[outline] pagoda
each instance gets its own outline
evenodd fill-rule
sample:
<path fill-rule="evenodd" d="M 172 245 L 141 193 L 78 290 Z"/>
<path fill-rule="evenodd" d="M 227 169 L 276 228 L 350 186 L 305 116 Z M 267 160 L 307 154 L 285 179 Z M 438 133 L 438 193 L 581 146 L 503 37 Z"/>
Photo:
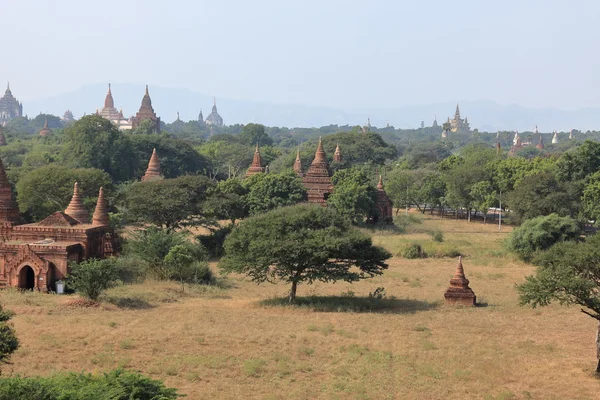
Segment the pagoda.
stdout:
<path fill-rule="evenodd" d="M 220 127 L 224 126 L 223 119 L 217 112 L 216 99 L 213 99 L 213 106 L 211 112 L 206 119 L 205 124 L 208 125 L 213 126 Z"/>
<path fill-rule="evenodd" d="M 257 142 L 253 158 L 252 164 L 251 165 L 248 169 L 246 175 L 246 177 L 266 172 L 264 167 L 262 167 L 262 158 L 259 150 L 259 146 Z"/>
<path fill-rule="evenodd" d="M 303 177 L 303 183 L 307 190 L 309 202 L 326 206 L 327 197 L 334 191 L 329 172 L 329 167 L 325 152 L 324 152 L 321 139 L 320 137 L 314 159 L 305 175 Z"/>
<path fill-rule="evenodd" d="M 294 172 L 300 177 L 302 177 L 303 176 L 302 165 L 300 157 L 300 151 L 298 147 L 296 158 L 293 167 Z"/>
<path fill-rule="evenodd" d="M 555 130 L 553 136 L 552 140 L 552 144 L 558 144 L 559 142 L 558 135 L 556 131 Z"/>
<path fill-rule="evenodd" d="M 158 179 L 162 179 L 160 163 L 157 153 L 154 147 L 145 175 L 141 179 L 142 181 L 146 181 Z"/>
<path fill-rule="evenodd" d="M 23 116 L 23 108 L 22 104 L 14 97 L 11 91 L 9 84 L 7 84 L 7 88 L 3 97 L 0 98 L 0 125 L 4 125 L 11 120 Z"/>
<path fill-rule="evenodd" d="M 459 104 L 457 104 L 454 117 L 452 120 L 449 120 L 451 127 L 451 131 L 454 132 L 467 132 L 470 130 L 470 126 L 467 118 L 462 119 L 460 113 Z"/>
<path fill-rule="evenodd" d="M 96 113 L 99 115 L 115 124 L 120 130 L 132 129 L 132 122 L 124 117 L 122 109 L 121 110 L 117 110 L 114 105 L 114 100 L 112 94 L 111 88 L 111 84 L 109 83 L 107 92 L 104 103 L 104 107 L 99 111 L 97 109 Z M 72 112 L 71 115 L 72 118 Z"/>
<path fill-rule="evenodd" d="M 48 126 L 48 120 L 46 117 L 43 128 L 39 131 L 39 135 L 45 137 L 49 135 L 52 131 L 51 130 Z"/>
<path fill-rule="evenodd" d="M 379 175 L 379 181 L 377 185 L 377 195 L 376 206 L 378 210 L 380 219 L 387 223 L 393 223 L 393 213 L 392 215 L 393 204 L 385 191 L 382 178 L 382 175 Z"/>
<path fill-rule="evenodd" d="M 160 118 L 156 114 L 152 106 L 152 102 L 149 94 L 148 85 L 146 85 L 145 93 L 142 100 L 140 108 L 135 117 L 132 117 L 132 130 L 138 127 L 142 121 L 146 120 L 150 120 L 155 124 L 156 132 L 160 132 Z"/>
<path fill-rule="evenodd" d="M 337 162 L 341 163 L 342 161 L 342 156 L 341 151 L 338 143 L 336 146 L 336 148 L 334 154 L 334 161 Z"/>
<path fill-rule="evenodd" d="M 469 286 L 469 280 L 465 277 L 464 270 L 462 263 L 462 256 L 460 256 L 458 265 L 456 269 L 454 277 L 450 281 L 450 286 L 445 292 L 444 296 L 446 303 L 467 306 L 474 306 L 476 302 L 476 297 L 473 291 Z"/>

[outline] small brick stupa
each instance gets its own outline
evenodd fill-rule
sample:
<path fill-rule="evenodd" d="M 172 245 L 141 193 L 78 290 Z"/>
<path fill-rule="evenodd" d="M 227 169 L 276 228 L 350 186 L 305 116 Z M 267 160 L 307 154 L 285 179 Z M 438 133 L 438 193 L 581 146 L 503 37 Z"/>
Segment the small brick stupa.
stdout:
<path fill-rule="evenodd" d="M 320 137 L 314 159 L 303 178 L 303 183 L 307 190 L 308 194 L 308 202 L 326 206 L 328 197 L 334 191 L 329 172 L 329 165 L 322 144 Z"/>
<path fill-rule="evenodd" d="M 143 181 L 158 179 L 162 179 L 160 163 L 156 150 L 154 148 L 145 174 L 141 179 Z"/>
<path fill-rule="evenodd" d="M 459 257 L 459 262 L 454 276 L 450 281 L 450 286 L 445 292 L 444 296 L 446 303 L 467 306 L 474 306 L 476 302 L 476 296 L 473 291 L 469 286 L 469 281 L 465 276 L 462 261 L 462 257 Z"/>
<path fill-rule="evenodd" d="M 87 210 L 83 204 L 81 196 L 79 192 L 79 186 L 77 182 L 74 185 L 74 191 L 73 196 L 68 206 L 63 212 L 81 224 L 85 224 L 89 223 L 89 215 Z"/>
<path fill-rule="evenodd" d="M 342 162 L 342 156 L 341 151 L 338 143 L 336 146 L 336 148 L 334 154 L 334 161 L 337 162 Z"/>
<path fill-rule="evenodd" d="M 248 169 L 246 175 L 248 177 L 257 174 L 264 173 L 265 169 L 262 165 L 262 158 L 259 150 L 259 146 L 258 143 L 257 143 L 251 166 Z"/>
<path fill-rule="evenodd" d="M 302 165 L 300 157 L 300 151 L 301 150 L 297 149 L 297 154 L 293 167 L 294 172 L 299 176 L 301 177 L 303 176 Z"/>
<path fill-rule="evenodd" d="M 51 130 L 48 126 L 48 121 L 46 117 L 45 122 L 43 128 L 39 131 L 39 135 L 44 137 L 50 135 L 52 131 Z"/>

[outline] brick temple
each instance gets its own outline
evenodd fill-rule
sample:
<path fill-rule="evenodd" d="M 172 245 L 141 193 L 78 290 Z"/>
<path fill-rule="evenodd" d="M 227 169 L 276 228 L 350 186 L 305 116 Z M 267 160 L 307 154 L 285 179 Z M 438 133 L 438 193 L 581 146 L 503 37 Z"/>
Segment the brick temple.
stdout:
<path fill-rule="evenodd" d="M 465 275 L 462 263 L 462 256 L 460 256 L 454 277 L 450 281 L 450 286 L 445 292 L 444 296 L 446 303 L 465 306 L 475 306 L 476 302 L 476 296 L 472 289 L 469 286 L 469 281 Z"/>
<path fill-rule="evenodd" d="M 63 279 L 68 271 L 68 262 L 73 261 L 77 262 L 89 258 L 103 258 L 113 254 L 113 233 L 109 226 L 108 207 L 102 187 L 100 189 L 95 211 L 90 221 L 89 214 L 83 204 L 77 183 L 75 183 L 73 196 L 69 205 L 64 211 L 58 211 L 38 223 L 22 224 L 17 206 L 13 200 L 11 191 L 2 162 L 0 160 L 0 237 L 3 241 L 0 245 L 0 287 L 12 287 L 45 291 L 54 291 L 56 281 Z"/>

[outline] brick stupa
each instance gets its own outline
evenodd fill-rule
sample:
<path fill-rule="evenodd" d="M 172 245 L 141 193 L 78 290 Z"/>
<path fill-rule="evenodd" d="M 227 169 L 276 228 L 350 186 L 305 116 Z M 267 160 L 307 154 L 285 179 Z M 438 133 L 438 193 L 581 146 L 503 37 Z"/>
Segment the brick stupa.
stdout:
<path fill-rule="evenodd" d="M 303 178 L 303 183 L 307 190 L 308 194 L 308 202 L 326 206 L 327 197 L 334 191 L 329 172 L 329 165 L 322 144 L 321 138 L 320 137 L 314 159 Z"/>
<path fill-rule="evenodd" d="M 301 177 L 303 176 L 302 165 L 300 157 L 300 151 L 301 150 L 297 149 L 297 153 L 295 161 L 293 167 L 293 169 L 296 174 Z"/>
<path fill-rule="evenodd" d="M 157 179 L 162 179 L 160 163 L 157 153 L 154 147 L 145 175 L 140 179 L 143 181 L 147 181 Z"/>
<path fill-rule="evenodd" d="M 46 117 L 45 122 L 43 128 L 39 131 L 39 135 L 44 137 L 50 135 L 51 131 L 52 132 L 50 128 L 48 126 L 48 121 Z"/>
<path fill-rule="evenodd" d="M 459 262 L 454 276 L 450 281 L 450 287 L 445 291 L 444 297 L 447 304 L 452 304 L 466 306 L 474 306 L 476 302 L 476 296 L 473 291 L 469 286 L 469 281 L 465 276 L 462 261 L 462 257 L 459 257 Z"/>
<path fill-rule="evenodd" d="M 338 143 L 336 146 L 336 148 L 334 154 L 334 161 L 337 162 L 342 162 L 342 156 L 341 151 Z"/>
<path fill-rule="evenodd" d="M 259 146 L 257 142 L 253 158 L 252 164 L 251 165 L 248 169 L 246 175 L 247 177 L 265 172 L 265 168 L 263 167 L 262 166 L 262 158 L 259 150 Z"/>
<path fill-rule="evenodd" d="M 81 224 L 85 224 L 89 223 L 89 215 L 87 210 L 83 204 L 81 196 L 79 190 L 79 185 L 76 181 L 74 185 L 74 190 L 72 198 L 68 206 L 65 210 L 64 213 L 72 218 Z"/>

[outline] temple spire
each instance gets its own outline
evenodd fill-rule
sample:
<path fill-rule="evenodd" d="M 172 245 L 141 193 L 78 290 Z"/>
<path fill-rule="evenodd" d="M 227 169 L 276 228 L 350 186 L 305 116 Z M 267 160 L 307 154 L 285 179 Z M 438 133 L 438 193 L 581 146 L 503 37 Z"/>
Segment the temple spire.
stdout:
<path fill-rule="evenodd" d="M 302 166 L 300 156 L 300 151 L 298 147 L 296 158 L 294 164 L 293 169 L 297 174 L 301 176 L 302 174 Z"/>
<path fill-rule="evenodd" d="M 155 148 L 154 148 L 146 171 L 144 175 L 141 180 L 144 181 L 162 178 L 161 171 L 160 162 Z"/>
<path fill-rule="evenodd" d="M 147 83 L 145 86 L 145 95 L 149 96 L 149 91 Z"/>
<path fill-rule="evenodd" d="M 99 192 L 98 198 L 95 210 L 93 216 L 92 221 L 92 225 L 97 226 L 108 226 L 109 224 L 108 205 L 104 195 L 104 191 L 103 187 L 100 187 Z"/>
<path fill-rule="evenodd" d="M 380 190 L 384 190 L 383 182 L 382 180 L 382 176 L 380 173 L 379 178 L 379 180 L 377 185 L 377 189 Z"/>
<path fill-rule="evenodd" d="M 64 213 L 76 220 L 80 223 L 84 224 L 89 222 L 89 215 L 86 209 L 83 204 L 81 195 L 80 195 L 78 182 L 75 182 L 74 186 L 73 195 L 71 200 L 68 206 L 65 210 Z"/>
<path fill-rule="evenodd" d="M 265 172 L 265 168 L 262 167 L 262 158 L 260 153 L 259 146 L 258 142 L 257 141 L 256 147 L 251 166 L 248 169 L 246 176 L 250 176 L 256 174 Z"/>
<path fill-rule="evenodd" d="M 342 162 L 342 158 L 341 151 L 339 145 L 340 144 L 336 144 L 336 147 L 334 155 L 334 161 L 338 162 Z"/>
<path fill-rule="evenodd" d="M 450 286 L 446 291 L 444 295 L 446 302 L 449 303 L 468 306 L 474 306 L 476 302 L 476 297 L 473 291 L 469 286 L 469 281 L 465 275 L 462 263 L 462 256 L 459 256 L 459 261 L 454 276 L 450 281 Z"/>

